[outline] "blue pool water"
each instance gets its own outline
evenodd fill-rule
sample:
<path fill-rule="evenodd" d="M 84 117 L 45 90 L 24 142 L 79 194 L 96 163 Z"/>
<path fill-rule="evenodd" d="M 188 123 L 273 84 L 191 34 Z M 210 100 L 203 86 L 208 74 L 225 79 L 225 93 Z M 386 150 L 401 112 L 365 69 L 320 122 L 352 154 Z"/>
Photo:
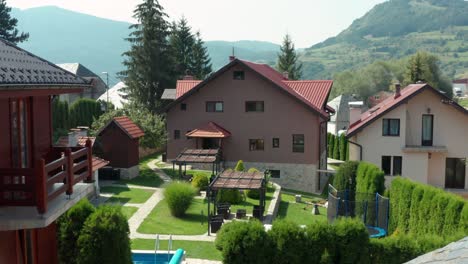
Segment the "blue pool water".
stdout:
<path fill-rule="evenodd" d="M 134 264 L 168 264 L 173 256 L 175 254 L 160 253 L 156 254 L 152 253 L 132 253 L 132 259 Z"/>

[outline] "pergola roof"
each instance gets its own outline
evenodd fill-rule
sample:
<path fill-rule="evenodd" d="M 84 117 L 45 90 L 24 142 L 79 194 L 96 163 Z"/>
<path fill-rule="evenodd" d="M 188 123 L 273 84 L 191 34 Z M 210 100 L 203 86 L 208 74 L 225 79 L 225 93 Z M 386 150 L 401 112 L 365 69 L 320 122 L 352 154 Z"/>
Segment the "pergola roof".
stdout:
<path fill-rule="evenodd" d="M 179 154 L 179 156 L 173 161 L 178 164 L 187 163 L 214 163 L 218 161 L 219 153 L 219 149 L 187 149 L 183 151 Z"/>
<path fill-rule="evenodd" d="M 264 187 L 264 179 L 265 181 L 264 173 L 260 172 L 250 172 L 228 171 L 224 171 L 217 177 L 213 181 L 210 186 L 210 190 L 229 189 L 260 189 Z"/>

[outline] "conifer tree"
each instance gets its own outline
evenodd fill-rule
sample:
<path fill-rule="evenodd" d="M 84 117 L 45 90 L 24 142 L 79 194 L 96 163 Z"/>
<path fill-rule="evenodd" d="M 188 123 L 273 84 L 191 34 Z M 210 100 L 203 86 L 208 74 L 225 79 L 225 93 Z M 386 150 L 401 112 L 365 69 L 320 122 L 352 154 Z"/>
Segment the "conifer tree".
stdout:
<path fill-rule="evenodd" d="M 195 33 L 195 42 L 192 50 L 193 50 L 192 73 L 197 79 L 202 80 L 206 78 L 212 71 L 212 67 L 211 60 L 208 54 L 207 50 L 201 37 L 200 32 Z"/>
<path fill-rule="evenodd" d="M 283 40 L 283 43 L 280 49 L 280 53 L 278 55 L 277 70 L 281 72 L 287 72 L 289 76 L 287 77 L 291 80 L 297 80 L 301 78 L 302 72 L 302 64 L 298 60 L 297 54 L 295 50 L 294 44 L 289 34 L 286 34 Z"/>
<path fill-rule="evenodd" d="M 138 22 L 130 27 L 133 31 L 127 39 L 131 44 L 130 50 L 124 53 L 125 59 L 123 63 L 127 68 L 120 74 L 127 86 L 128 97 L 132 101 L 148 109 L 154 113 L 160 113 L 164 107 L 164 103 L 160 99 L 164 89 L 174 87 L 175 85 L 175 79 L 169 39 L 170 32 L 168 23 L 163 8 L 157 0 L 144 0 L 144 2 L 138 5 L 133 13 Z"/>
<path fill-rule="evenodd" d="M 187 73 L 192 74 L 193 46 L 194 48 L 195 40 L 194 36 L 191 32 L 191 28 L 188 24 L 188 22 L 183 16 L 178 23 L 173 22 L 172 27 L 172 31 L 170 37 L 170 42 L 172 53 L 174 57 L 176 78 L 180 78 Z"/>
<path fill-rule="evenodd" d="M 6 39 L 6 40 L 16 44 L 25 41 L 29 38 L 29 34 L 23 32 L 19 33 L 19 30 L 16 28 L 18 20 L 10 16 L 11 8 L 6 5 L 6 0 L 0 0 L 0 38 Z"/>

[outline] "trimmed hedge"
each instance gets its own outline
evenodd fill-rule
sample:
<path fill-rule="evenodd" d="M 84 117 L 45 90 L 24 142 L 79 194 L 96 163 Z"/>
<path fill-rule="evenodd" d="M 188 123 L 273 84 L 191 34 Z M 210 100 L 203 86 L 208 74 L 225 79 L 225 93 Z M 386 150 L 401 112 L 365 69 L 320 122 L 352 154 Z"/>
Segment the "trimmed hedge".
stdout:
<path fill-rule="evenodd" d="M 347 160 L 347 155 L 348 141 L 345 135 L 345 133 L 342 133 L 339 137 L 339 154 L 340 160 L 344 161 Z"/>
<path fill-rule="evenodd" d="M 308 253 L 309 247 L 308 243 L 298 243 L 298 241 L 306 241 L 306 234 L 303 229 L 296 224 L 292 222 L 285 220 L 278 220 L 273 223 L 272 229 L 268 233 L 271 241 L 274 241 L 274 263 L 301 263 L 301 261 L 307 257 Z"/>
<path fill-rule="evenodd" d="M 245 169 L 244 165 L 242 160 L 239 160 L 236 165 L 235 169 L 233 170 L 238 171 L 244 171 Z"/>
<path fill-rule="evenodd" d="M 256 199 L 257 201 L 260 197 L 260 191 L 258 190 L 246 190 L 245 192 L 247 196 L 248 197 L 252 199 Z M 257 169 L 255 168 L 251 168 L 247 171 L 250 172 L 261 172 Z"/>
<path fill-rule="evenodd" d="M 195 190 L 189 183 L 181 182 L 174 182 L 169 184 L 164 191 L 164 195 L 170 211 L 173 216 L 178 217 L 182 217 L 190 206 L 194 198 L 195 194 Z"/>
<path fill-rule="evenodd" d="M 431 186 L 418 183 L 399 177 L 397 177 L 392 183 L 390 191 L 390 225 L 389 232 L 406 233 L 417 235 L 435 234 L 446 238 L 456 236 L 461 233 L 466 234 L 468 224 L 468 203 L 460 197 L 454 194 L 446 192 Z"/>
<path fill-rule="evenodd" d="M 333 181 L 333 185 L 336 189 L 340 191 L 343 190 L 349 190 L 351 194 L 352 192 L 354 195 L 356 188 L 356 173 L 359 165 L 359 161 L 346 161 L 338 168 L 337 172 L 334 176 Z"/>
<path fill-rule="evenodd" d="M 121 212 L 120 207 L 110 206 L 99 206 L 95 212 L 88 217 L 84 224 L 84 226 L 78 239 L 78 245 L 80 253 L 77 259 L 77 264 L 132 264 L 128 223 L 125 217 Z"/>
<path fill-rule="evenodd" d="M 273 252 L 273 245 L 266 232 L 262 223 L 258 221 L 253 221 L 249 222 L 233 222 L 223 225 L 216 237 L 215 244 L 216 248 L 222 252 L 223 263 L 228 264 L 242 264 L 271 263 Z"/>
<path fill-rule="evenodd" d="M 59 258 L 62 263 L 68 263 L 73 264 L 77 263 L 77 258 L 79 254 L 79 249 L 77 245 L 77 241 L 83 228 L 83 226 L 86 220 L 95 210 L 94 206 L 86 199 L 83 199 L 76 204 L 72 207 L 64 214 L 58 219 L 58 248 Z"/>
<path fill-rule="evenodd" d="M 97 119 L 102 115 L 101 104 L 97 101 L 93 99 L 85 98 L 81 98 L 72 104 L 69 109 L 69 121 L 71 127 L 82 126 L 86 126 L 91 127 L 93 121 Z"/>
<path fill-rule="evenodd" d="M 232 204 L 238 204 L 242 202 L 243 198 L 239 190 L 235 189 L 222 189 L 218 191 L 216 198 L 218 202 L 226 202 Z"/>

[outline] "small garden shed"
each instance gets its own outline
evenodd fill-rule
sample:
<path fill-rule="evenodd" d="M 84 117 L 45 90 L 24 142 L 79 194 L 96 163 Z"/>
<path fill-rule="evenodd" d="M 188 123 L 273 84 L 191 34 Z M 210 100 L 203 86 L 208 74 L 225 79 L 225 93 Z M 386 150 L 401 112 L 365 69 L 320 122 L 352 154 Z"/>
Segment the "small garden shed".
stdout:
<path fill-rule="evenodd" d="M 139 160 L 139 138 L 144 136 L 144 132 L 132 120 L 125 116 L 113 118 L 108 124 L 101 129 L 97 135 L 98 137 L 99 147 L 102 152 L 102 157 L 106 160 L 110 161 L 110 166 L 120 169 L 120 177 L 130 179 L 138 176 L 139 172 L 138 166 Z"/>

